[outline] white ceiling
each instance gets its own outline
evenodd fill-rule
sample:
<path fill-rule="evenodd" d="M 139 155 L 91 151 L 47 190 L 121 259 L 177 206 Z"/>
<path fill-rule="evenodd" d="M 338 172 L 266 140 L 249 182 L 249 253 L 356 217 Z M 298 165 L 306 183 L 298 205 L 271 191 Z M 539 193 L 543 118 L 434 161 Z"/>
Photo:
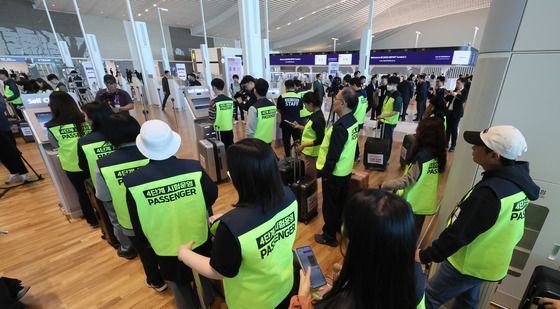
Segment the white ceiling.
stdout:
<path fill-rule="evenodd" d="M 271 50 L 287 51 L 322 51 L 332 49 L 332 37 L 339 38 L 336 50 L 358 50 L 361 33 L 367 26 L 370 0 L 269 0 L 269 22 Z M 490 7 L 491 0 L 376 0 L 373 28 L 375 35 L 379 37 L 403 26 L 444 16 L 486 8 Z M 192 35 L 202 35 L 202 22 L 199 0 L 131 0 L 135 20 L 158 23 L 157 6 L 170 10 L 162 13 L 164 23 L 173 26 L 192 28 Z M 203 0 L 208 36 L 239 40 L 240 32 L 237 0 Z M 128 19 L 126 0 L 77 0 L 81 13 L 124 19 Z M 75 13 L 72 0 L 47 0 L 49 8 L 56 11 Z M 261 0 L 261 21 L 264 37 L 264 1 Z M 43 8 L 42 0 L 33 0 L 37 8 Z"/>

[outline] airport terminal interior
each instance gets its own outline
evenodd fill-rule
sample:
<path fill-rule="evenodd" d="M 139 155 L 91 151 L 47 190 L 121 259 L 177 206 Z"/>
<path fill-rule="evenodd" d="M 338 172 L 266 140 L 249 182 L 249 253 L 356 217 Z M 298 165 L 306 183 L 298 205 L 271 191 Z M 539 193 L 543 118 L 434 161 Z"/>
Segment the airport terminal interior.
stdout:
<path fill-rule="evenodd" d="M 560 178 L 556 162 L 560 152 L 554 127 L 560 111 L 555 92 L 560 82 L 560 21 L 558 0 L 91 0 L 0 0 L 0 303 L 0 308 L 223 308 L 240 309 L 295 308 L 477 308 L 560 308 Z"/>

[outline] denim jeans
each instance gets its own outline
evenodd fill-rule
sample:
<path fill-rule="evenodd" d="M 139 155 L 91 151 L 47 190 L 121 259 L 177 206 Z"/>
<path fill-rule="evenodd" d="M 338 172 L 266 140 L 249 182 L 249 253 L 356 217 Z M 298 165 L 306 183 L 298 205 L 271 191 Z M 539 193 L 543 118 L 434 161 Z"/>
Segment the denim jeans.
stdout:
<path fill-rule="evenodd" d="M 479 302 L 481 285 L 486 281 L 480 279 L 460 274 L 447 260 L 440 264 L 434 276 L 429 281 L 426 290 L 426 308 L 431 309 L 436 309 L 443 305 L 452 299 L 456 299 L 451 308 L 477 308 Z"/>
<path fill-rule="evenodd" d="M 126 251 L 130 250 L 133 245 L 128 236 L 123 233 L 123 228 L 119 225 L 118 221 L 112 201 L 107 202 L 103 202 L 103 205 L 106 211 L 110 221 L 113 227 L 113 232 L 115 236 L 119 242 L 122 251 Z"/>

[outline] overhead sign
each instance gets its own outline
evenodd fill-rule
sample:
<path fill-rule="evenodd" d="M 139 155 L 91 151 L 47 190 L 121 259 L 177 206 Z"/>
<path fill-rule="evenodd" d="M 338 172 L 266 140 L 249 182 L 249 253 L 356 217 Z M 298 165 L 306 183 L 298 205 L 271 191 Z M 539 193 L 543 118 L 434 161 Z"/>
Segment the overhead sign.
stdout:
<path fill-rule="evenodd" d="M 407 51 L 385 52 L 379 52 L 371 53 L 370 58 L 370 65 L 475 65 L 478 53 L 470 50 L 426 50 L 424 51 Z M 270 55 L 270 61 L 271 65 L 326 65 L 335 61 L 341 65 L 358 65 L 359 61 L 359 53 L 336 54 L 326 54 L 286 55 Z"/>
<path fill-rule="evenodd" d="M 334 76 L 338 74 L 339 68 L 339 63 L 337 62 L 330 62 L 329 65 L 329 74 Z"/>
<path fill-rule="evenodd" d="M 26 62 L 26 58 L 24 57 L 0 57 L 0 62 Z"/>
<path fill-rule="evenodd" d="M 56 59 L 52 58 L 38 58 L 35 57 L 31 58 L 32 62 L 38 64 L 36 63 L 47 64 L 56 64 Z"/>
<path fill-rule="evenodd" d="M 50 91 L 45 93 L 29 94 L 22 94 L 21 96 L 25 109 L 30 110 L 28 109 L 46 108 L 48 107 L 49 101 L 49 97 L 51 93 Z M 78 98 L 76 94 L 71 92 L 67 93 L 70 94 L 77 104 Z"/>

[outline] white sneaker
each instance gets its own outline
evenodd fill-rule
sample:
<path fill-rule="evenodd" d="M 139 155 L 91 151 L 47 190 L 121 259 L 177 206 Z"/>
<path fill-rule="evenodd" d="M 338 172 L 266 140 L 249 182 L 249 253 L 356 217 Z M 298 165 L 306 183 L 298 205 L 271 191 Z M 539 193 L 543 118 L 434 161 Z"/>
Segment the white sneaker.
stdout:
<path fill-rule="evenodd" d="M 11 174 L 9 178 L 5 181 L 5 184 L 10 185 L 18 182 L 22 182 L 24 181 L 21 175 L 17 174 Z"/>
<path fill-rule="evenodd" d="M 244 124 L 246 124 L 246 121 L 244 120 L 241 122 Z"/>
<path fill-rule="evenodd" d="M 234 122 L 233 120 L 233 123 L 234 125 L 239 123 L 238 122 L 236 119 Z"/>
<path fill-rule="evenodd" d="M 146 283 L 147 287 L 152 288 L 158 292 L 162 292 L 166 290 L 168 287 L 166 283 L 164 281 L 163 285 L 159 286 L 153 285 L 149 283 Z"/>
<path fill-rule="evenodd" d="M 27 175 L 29 174 L 22 174 L 24 175 L 20 175 L 21 180 L 24 182 L 30 182 L 34 181 Z"/>

